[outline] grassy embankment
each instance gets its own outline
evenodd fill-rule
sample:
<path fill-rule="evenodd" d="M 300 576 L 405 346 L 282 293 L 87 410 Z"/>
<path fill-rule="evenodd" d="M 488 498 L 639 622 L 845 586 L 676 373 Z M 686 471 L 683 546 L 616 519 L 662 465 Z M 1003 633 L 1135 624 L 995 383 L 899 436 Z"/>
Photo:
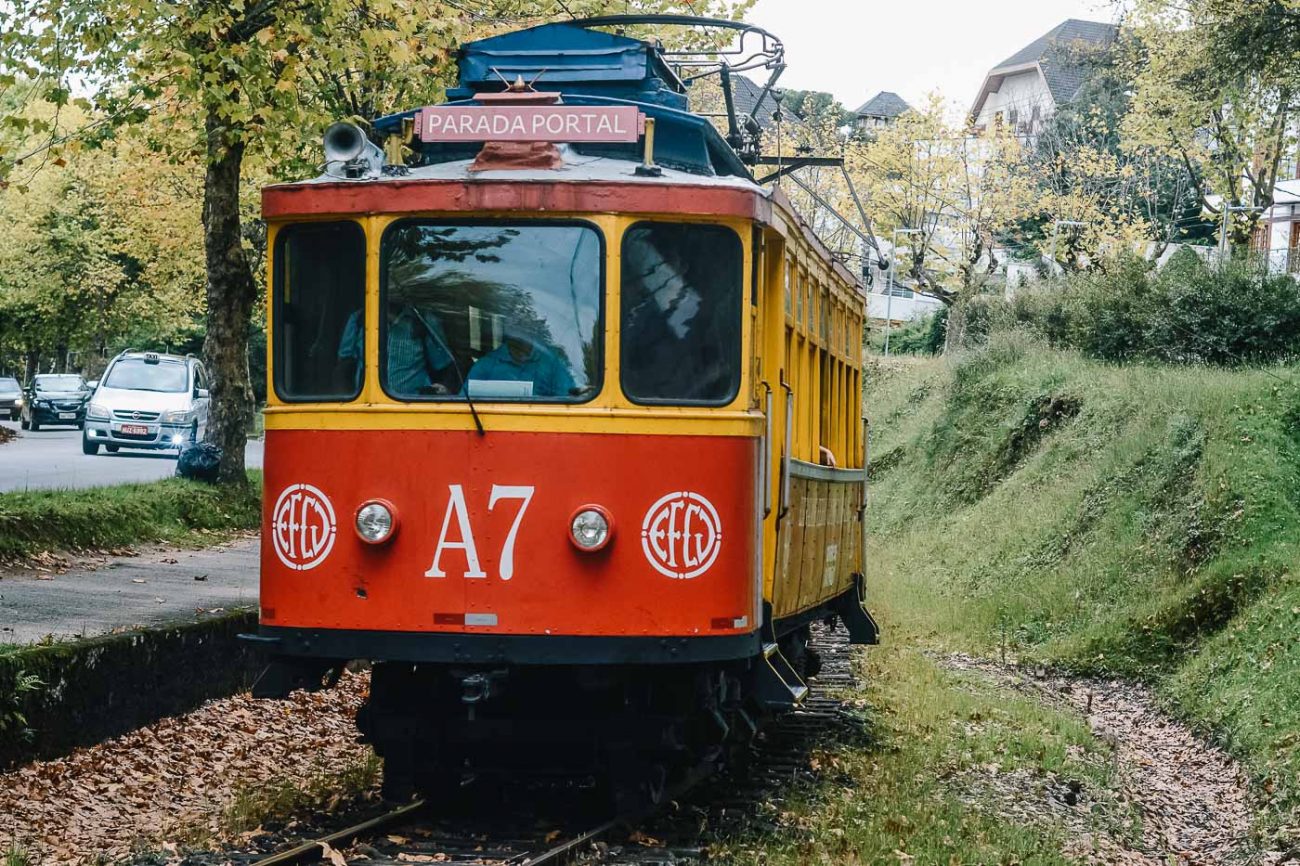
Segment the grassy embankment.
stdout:
<path fill-rule="evenodd" d="M 1093 673 L 1118 674 L 1152 681 L 1175 712 L 1211 733 L 1248 764 L 1274 799 L 1274 818 L 1295 827 L 1300 806 L 1300 466 L 1300 372 L 1290 368 L 1239 370 L 1137 365 L 1108 366 L 1007 337 L 960 363 L 905 363 L 871 370 L 868 397 L 873 426 L 872 575 L 877 595 L 901 628 L 929 646 L 1013 655 Z"/>
<path fill-rule="evenodd" d="M 32 558 L 48 552 L 104 550 L 141 543 L 165 542 L 203 545 L 224 538 L 230 532 L 257 528 L 260 520 L 261 472 L 249 472 L 250 483 L 245 489 L 231 489 L 178 479 L 86 489 L 0 493 L 0 562 Z"/>
<path fill-rule="evenodd" d="M 814 863 L 1059 863 L 1067 831 L 1047 808 L 1016 817 L 999 813 L 993 780 L 1030 779 L 1020 802 L 1042 805 L 1063 780 L 1081 781 L 1091 830 L 1122 840 L 1134 838 L 1137 819 L 1107 799 L 1110 747 L 1090 735 L 1079 720 L 997 686 L 938 666 L 928 651 L 968 651 L 1150 681 L 1169 707 L 1243 758 L 1272 800 L 1265 824 L 1296 827 L 1300 802 L 1300 590 L 1296 556 L 1300 538 L 1300 371 L 1103 365 L 1012 338 L 998 338 L 989 349 L 959 362 L 906 360 L 874 365 L 868 372 L 868 414 L 872 420 L 871 607 L 882 621 L 885 644 L 866 655 L 870 743 L 835 747 L 819 760 L 837 767 L 820 785 L 784 807 L 783 832 L 733 842 L 733 862 L 750 862 L 760 848 L 769 865 Z"/>

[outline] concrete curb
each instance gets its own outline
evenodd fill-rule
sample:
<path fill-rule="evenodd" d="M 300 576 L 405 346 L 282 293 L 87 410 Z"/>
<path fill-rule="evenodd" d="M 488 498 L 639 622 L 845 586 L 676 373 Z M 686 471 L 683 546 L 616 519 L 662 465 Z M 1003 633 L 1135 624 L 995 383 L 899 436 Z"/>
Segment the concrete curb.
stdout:
<path fill-rule="evenodd" d="M 91 745 L 166 717 L 187 711 L 210 699 L 227 696 L 250 687 L 262 663 L 255 650 L 237 640 L 238 634 L 257 630 L 257 611 L 249 609 L 194 622 L 114 634 L 79 641 L 21 648 L 0 654 L 0 770 L 31 760 L 59 757 L 80 746 Z M 20 691 L 20 682 L 26 678 L 30 685 Z M 29 683 L 33 675 L 39 684 Z"/>

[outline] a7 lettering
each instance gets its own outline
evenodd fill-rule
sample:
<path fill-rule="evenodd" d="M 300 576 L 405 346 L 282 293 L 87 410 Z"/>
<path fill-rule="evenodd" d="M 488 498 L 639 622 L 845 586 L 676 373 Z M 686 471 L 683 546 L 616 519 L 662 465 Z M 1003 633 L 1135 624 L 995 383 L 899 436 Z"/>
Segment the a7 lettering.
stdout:
<path fill-rule="evenodd" d="M 465 578 L 486 578 L 487 574 L 481 568 L 462 484 L 450 484 L 449 498 L 432 563 L 424 576 L 434 578 L 443 578 L 448 576 L 441 563 L 443 555 L 448 549 L 464 551 L 466 562 Z M 499 575 L 502 580 L 510 580 L 514 574 L 514 550 L 519 528 L 535 490 L 534 486 L 492 485 L 487 511 L 492 512 L 500 500 L 518 500 L 520 504 L 502 549 L 499 561 Z M 460 540 L 449 538 L 453 519 L 457 522 L 455 531 Z"/>

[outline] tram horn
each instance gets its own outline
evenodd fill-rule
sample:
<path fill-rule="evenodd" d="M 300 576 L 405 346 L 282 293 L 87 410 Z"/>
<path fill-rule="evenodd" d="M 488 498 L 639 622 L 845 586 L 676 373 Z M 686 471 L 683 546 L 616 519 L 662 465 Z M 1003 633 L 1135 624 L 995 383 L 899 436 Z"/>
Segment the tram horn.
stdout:
<path fill-rule="evenodd" d="M 330 125 L 324 133 L 323 144 L 327 173 L 348 177 L 359 177 L 365 174 L 378 173 L 384 164 L 383 151 L 369 140 L 363 130 L 355 124 L 340 120 Z"/>

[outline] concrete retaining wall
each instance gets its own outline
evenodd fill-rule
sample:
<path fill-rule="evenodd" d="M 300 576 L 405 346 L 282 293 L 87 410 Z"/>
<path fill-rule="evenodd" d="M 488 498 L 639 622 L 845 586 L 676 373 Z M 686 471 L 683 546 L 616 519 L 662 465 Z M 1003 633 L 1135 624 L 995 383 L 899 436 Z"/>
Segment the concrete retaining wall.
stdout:
<path fill-rule="evenodd" d="M 0 653 L 0 769 L 34 759 L 56 757 L 134 729 L 164 717 L 185 712 L 210 699 L 227 696 L 249 687 L 262 663 L 255 651 L 236 640 L 238 633 L 256 631 L 256 612 L 246 611 L 188 624 L 150 629 Z M 26 688 L 19 687 L 25 678 L 30 682 Z M 38 678 L 39 684 L 30 683 L 31 676 Z"/>

